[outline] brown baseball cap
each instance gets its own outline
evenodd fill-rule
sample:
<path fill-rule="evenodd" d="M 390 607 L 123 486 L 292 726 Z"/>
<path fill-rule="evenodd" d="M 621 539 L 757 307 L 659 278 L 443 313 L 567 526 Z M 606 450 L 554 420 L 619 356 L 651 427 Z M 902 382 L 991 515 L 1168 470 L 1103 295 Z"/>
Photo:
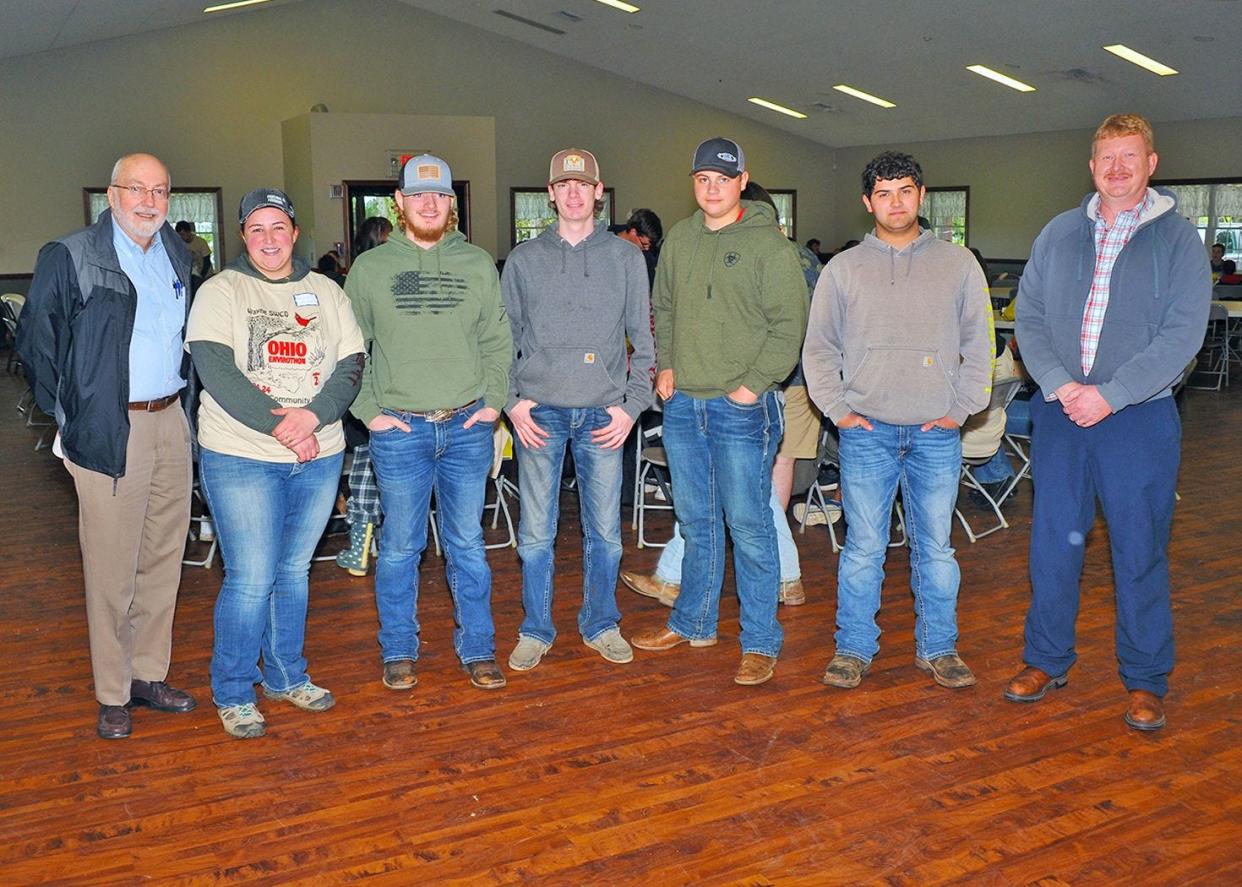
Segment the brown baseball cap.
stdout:
<path fill-rule="evenodd" d="M 548 184 L 571 179 L 583 181 L 593 185 L 598 184 L 600 180 L 598 165 L 595 157 L 591 152 L 577 148 L 566 148 L 556 153 L 551 160 Z"/>

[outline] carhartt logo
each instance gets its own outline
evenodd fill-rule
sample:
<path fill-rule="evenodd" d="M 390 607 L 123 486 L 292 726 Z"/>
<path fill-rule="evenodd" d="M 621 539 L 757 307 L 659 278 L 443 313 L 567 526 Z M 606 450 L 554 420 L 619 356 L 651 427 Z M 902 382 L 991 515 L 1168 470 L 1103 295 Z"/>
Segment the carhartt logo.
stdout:
<path fill-rule="evenodd" d="M 729 251 L 724 257 L 724 263 L 726 267 L 733 267 L 739 262 L 741 258 L 740 254 L 734 251 Z"/>
<path fill-rule="evenodd" d="M 588 352 L 584 354 L 584 364 L 591 364 L 595 363 L 596 359 L 596 354 L 592 352 Z"/>
<path fill-rule="evenodd" d="M 720 159 L 727 162 L 733 163 L 737 163 L 737 157 L 731 153 L 727 152 L 719 152 L 716 156 Z"/>
<path fill-rule="evenodd" d="M 922 362 L 924 367 L 928 367 L 929 368 L 935 365 L 933 356 L 924 356 Z"/>

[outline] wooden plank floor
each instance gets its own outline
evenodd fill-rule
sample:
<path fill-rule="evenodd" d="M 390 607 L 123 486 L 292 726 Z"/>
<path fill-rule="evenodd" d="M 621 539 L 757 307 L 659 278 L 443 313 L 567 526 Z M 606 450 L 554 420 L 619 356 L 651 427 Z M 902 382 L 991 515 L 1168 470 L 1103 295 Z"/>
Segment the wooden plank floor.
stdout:
<path fill-rule="evenodd" d="M 471 690 L 452 653 L 451 613 L 440 563 L 429 556 L 423 579 L 421 684 L 411 693 L 392 693 L 380 685 L 372 579 L 352 579 L 329 563 L 314 566 L 307 646 L 313 678 L 338 694 L 337 708 L 318 715 L 267 702 L 268 737 L 242 743 L 223 734 L 208 695 L 211 613 L 221 569 L 185 569 L 176 624 L 171 681 L 196 693 L 201 707 L 182 717 L 138 710 L 129 741 L 96 740 L 72 484 L 48 452 L 32 452 L 34 437 L 12 409 L 21 384 L 0 378 L 0 431 L 3 559 L 0 586 L 0 883 L 379 884 L 1236 884 L 1242 883 L 1242 747 L 1237 734 L 1242 687 L 1236 656 L 1242 622 L 1237 506 L 1242 489 L 1242 391 L 1187 394 L 1185 456 L 1172 552 L 1178 657 L 1168 702 L 1169 728 L 1149 736 L 1126 729 L 1113 649 L 1113 611 L 1104 530 L 1092 532 L 1079 633 L 1080 661 L 1067 688 L 1030 707 L 1005 703 L 1000 690 L 1019 663 L 1025 606 L 1029 484 L 1010 510 L 1015 526 L 971 546 L 957 530 L 962 574 L 960 651 L 981 676 L 978 687 L 955 693 L 937 688 L 912 665 L 912 614 L 904 549 L 891 553 L 881 618 L 883 650 L 860 690 L 825 689 L 818 680 L 830 651 L 836 565 L 823 528 L 811 528 L 800 545 L 809 604 L 781 612 L 787 643 L 774 680 L 761 688 L 735 687 L 737 609 L 728 578 L 718 647 L 638 654 L 631 665 L 611 666 L 578 642 L 574 620 L 580 561 L 574 498 L 566 496 L 556 616 L 562 634 L 542 665 L 495 694 Z M 499 654 L 508 657 L 520 619 L 520 575 L 515 551 L 492 552 Z M 626 634 L 664 620 L 667 609 L 622 589 L 619 595 Z M 651 569 L 659 552 L 634 549 L 626 511 L 626 568 Z"/>

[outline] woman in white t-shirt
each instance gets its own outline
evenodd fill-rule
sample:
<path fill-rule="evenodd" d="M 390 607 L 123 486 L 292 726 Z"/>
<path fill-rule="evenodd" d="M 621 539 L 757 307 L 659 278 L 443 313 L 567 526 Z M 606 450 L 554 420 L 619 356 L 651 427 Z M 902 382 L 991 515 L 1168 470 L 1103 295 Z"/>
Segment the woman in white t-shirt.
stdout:
<path fill-rule="evenodd" d="M 310 559 L 328 521 L 336 497 L 345 445 L 340 419 L 358 392 L 364 360 L 364 344 L 346 295 L 329 277 L 311 273 L 308 263 L 292 254 L 298 235 L 292 202 L 278 189 L 256 189 L 242 198 L 239 215 L 246 255 L 202 285 L 191 309 L 186 340 L 203 387 L 198 419 L 201 483 L 217 529 L 226 575 L 216 603 L 211 678 L 213 696 L 226 732 L 241 739 L 264 734 L 264 719 L 256 707 L 255 684 L 262 683 L 265 695 L 310 711 L 325 711 L 336 702 L 330 692 L 311 683 L 303 654 Z"/>

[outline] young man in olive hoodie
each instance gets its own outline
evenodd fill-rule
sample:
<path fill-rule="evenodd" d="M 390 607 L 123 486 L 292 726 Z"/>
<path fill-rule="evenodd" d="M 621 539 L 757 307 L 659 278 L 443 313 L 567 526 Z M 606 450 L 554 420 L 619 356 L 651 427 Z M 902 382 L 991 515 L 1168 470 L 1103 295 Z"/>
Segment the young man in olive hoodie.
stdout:
<path fill-rule="evenodd" d="M 375 572 L 385 686 L 398 691 L 414 687 L 419 644 L 417 609 L 420 559 L 427 542 L 429 500 L 433 489 L 437 494 L 437 517 L 446 556 L 446 572 L 458 626 L 453 638 L 456 651 L 474 686 L 484 690 L 504 687 L 505 679 L 495 661 L 490 571 L 485 555 L 481 523 L 487 477 L 493 456 L 493 429 L 506 400 L 512 344 L 493 259 L 455 230 L 451 173 L 443 159 L 421 154 L 406 162 L 394 197 L 400 209 L 403 233 L 358 258 L 345 286 L 370 354 L 353 412 L 371 431 L 371 450 L 385 512 L 384 534 Z"/>
<path fill-rule="evenodd" d="M 779 573 L 776 537 L 769 507 L 772 463 L 783 432 L 777 388 L 795 366 L 806 325 L 806 287 L 794 246 L 781 235 L 768 205 L 739 199 L 749 179 L 742 149 L 730 139 L 712 138 L 697 146 L 691 171 L 699 212 L 674 226 L 665 241 L 653 290 L 658 364 L 656 391 L 664 401 L 663 435 L 673 482 L 676 514 L 686 543 L 681 588 L 667 626 L 632 637 L 634 647 L 662 651 L 686 642 L 699 647 L 715 644 L 724 563 L 724 527 L 731 531 L 740 611 L 742 659 L 734 679 L 741 685 L 761 684 L 772 677 L 783 638 L 777 616 Z"/>
<path fill-rule="evenodd" d="M 835 650 L 822 681 L 844 689 L 857 687 L 879 649 L 878 614 L 893 501 L 900 482 L 910 543 L 911 587 L 915 602 L 916 666 L 930 672 L 941 687 L 964 688 L 976 680 L 957 652 L 956 606 L 960 574 L 949 539 L 961 470 L 961 423 L 988 405 L 994 344 L 991 310 L 982 269 L 969 251 L 936 238 L 916 221 L 925 192 L 921 167 L 910 155 L 885 152 L 869 162 L 862 176 L 863 202 L 877 223 L 861 245 L 835 256 L 822 273 L 813 296 L 802 361 L 811 397 L 839 431 L 842 499 L 849 530 L 839 562 Z"/>
<path fill-rule="evenodd" d="M 604 190 L 595 157 L 588 151 L 570 147 L 555 154 L 550 163 L 548 190 L 558 221 L 535 239 L 516 246 L 506 263 L 501 287 L 516 347 L 507 410 L 517 437 L 521 512 L 518 551 L 522 561 L 524 618 L 509 666 L 522 671 L 534 668 L 557 637 L 551 613 L 560 484 L 567 446 L 573 451 L 583 535 L 583 601 L 577 624 L 584 643 L 612 663 L 631 662 L 634 653 L 619 631 L 616 588 L 622 552 L 620 518 L 623 447 L 636 419 L 652 403 L 650 373 L 654 363 L 645 261 L 639 248 L 612 234 L 594 217 Z M 627 361 L 627 336 L 634 349 Z"/>

